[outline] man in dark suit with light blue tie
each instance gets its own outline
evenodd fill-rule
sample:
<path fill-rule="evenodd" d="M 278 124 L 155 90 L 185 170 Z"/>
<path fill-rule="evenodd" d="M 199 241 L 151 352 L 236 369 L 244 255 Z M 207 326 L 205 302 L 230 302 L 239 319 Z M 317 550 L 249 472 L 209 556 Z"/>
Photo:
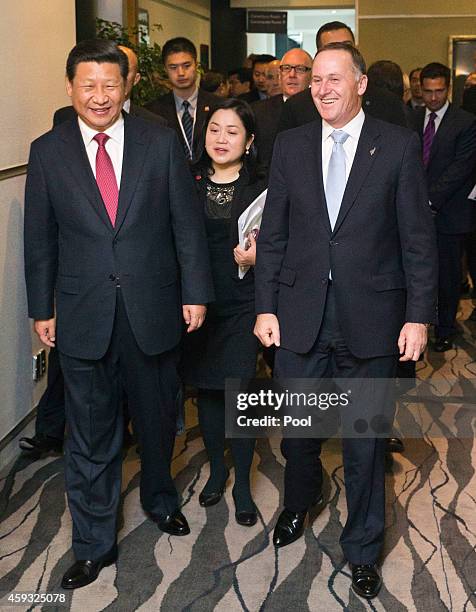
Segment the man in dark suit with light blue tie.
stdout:
<path fill-rule="evenodd" d="M 73 523 L 73 550 L 77 561 L 63 576 L 62 587 L 72 590 L 94 582 L 102 568 L 117 559 L 116 531 L 121 481 L 123 423 L 118 401 L 123 383 L 129 398 L 129 409 L 141 449 L 141 504 L 162 531 L 176 536 L 190 533 L 169 469 L 176 430 L 178 382 L 176 360 L 184 320 L 190 332 L 200 326 L 213 293 L 208 262 L 203 256 L 205 233 L 195 189 L 180 145 L 174 131 L 122 114 L 128 65 L 127 57 L 109 40 L 82 41 L 70 52 L 67 62 L 67 90 L 78 117 L 61 124 L 35 141 L 31 147 L 25 195 L 25 266 L 29 313 L 39 338 L 48 346 L 57 346 L 65 382 L 66 416 L 68 431 L 65 461 L 66 490 Z"/>
<path fill-rule="evenodd" d="M 278 134 L 271 164 L 269 188 L 258 244 L 255 272 L 257 319 L 255 333 L 265 346 L 277 345 L 275 375 L 281 379 L 300 378 L 393 379 L 398 359 L 416 361 L 426 346 L 428 324 L 435 322 L 437 283 L 435 231 L 429 206 L 417 135 L 408 130 L 370 117 L 362 112 L 362 97 L 366 89 L 365 63 L 359 51 L 348 43 L 333 42 L 318 51 L 313 64 L 311 92 L 322 120 Z M 386 438 L 346 438 L 342 439 L 348 516 L 341 538 L 342 551 L 352 570 L 352 587 L 357 594 L 368 599 L 377 595 L 382 583 L 377 564 L 383 542 L 385 506 L 384 458 Z M 302 535 L 308 509 L 321 498 L 322 479 L 319 438 L 283 438 L 282 450 L 286 459 L 284 508 L 275 527 L 273 541 L 276 547 L 287 546 Z"/>

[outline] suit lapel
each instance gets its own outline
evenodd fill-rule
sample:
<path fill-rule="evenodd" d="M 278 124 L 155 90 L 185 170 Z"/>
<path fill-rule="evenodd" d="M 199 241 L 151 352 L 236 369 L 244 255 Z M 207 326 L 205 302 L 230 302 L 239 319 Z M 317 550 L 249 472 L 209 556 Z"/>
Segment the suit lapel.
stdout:
<path fill-rule="evenodd" d="M 118 233 L 123 223 L 132 200 L 138 180 L 141 174 L 144 164 L 144 157 L 147 149 L 146 142 L 146 137 L 142 124 L 137 125 L 136 121 L 123 112 L 124 118 L 124 145 L 122 169 L 117 216 L 114 228 L 114 234 Z"/>
<path fill-rule="evenodd" d="M 440 143 L 445 142 L 447 137 L 447 134 L 451 131 L 452 125 L 451 117 L 452 113 L 452 106 L 450 105 L 447 109 L 435 134 L 430 151 L 430 156 L 428 166 L 431 164 L 432 159 L 436 156 Z"/>
<path fill-rule="evenodd" d="M 193 147 L 195 151 L 201 136 L 202 132 L 202 128 L 204 124 L 205 119 L 210 107 L 204 101 L 200 89 L 199 90 L 197 100 L 196 113 L 194 129 L 193 136 Z"/>
<path fill-rule="evenodd" d="M 81 133 L 79 127 L 77 119 L 64 122 L 58 129 L 59 135 L 61 139 L 60 148 L 60 154 L 66 168 L 70 171 L 75 181 L 83 192 L 86 197 L 103 223 L 113 232 L 113 229 L 99 191 L 86 151 Z"/>
<path fill-rule="evenodd" d="M 322 121 L 319 119 L 309 124 L 309 130 L 307 134 L 308 139 L 305 144 L 304 158 L 307 169 L 307 175 L 311 182 L 310 189 L 310 193 L 316 194 L 316 199 L 318 211 L 318 217 L 319 221 L 330 236 L 331 228 L 327 208 L 323 183 L 322 166 Z"/>
<path fill-rule="evenodd" d="M 340 209 L 333 232 L 335 234 L 355 202 L 358 194 L 373 164 L 379 153 L 378 141 L 380 136 L 377 125 L 367 115 L 366 117 L 361 132 L 350 174 L 348 178 Z"/>

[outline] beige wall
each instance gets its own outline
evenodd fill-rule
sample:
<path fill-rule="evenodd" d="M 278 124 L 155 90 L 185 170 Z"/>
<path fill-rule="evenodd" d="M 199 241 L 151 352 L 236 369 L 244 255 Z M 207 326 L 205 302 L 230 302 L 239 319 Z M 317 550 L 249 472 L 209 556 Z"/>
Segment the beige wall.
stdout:
<path fill-rule="evenodd" d="M 164 0 L 139 0 L 139 7 L 149 11 L 149 22 L 151 26 L 155 23 L 161 24 L 163 29 L 159 32 L 151 31 L 151 40 L 161 45 L 168 39 L 178 36 L 184 36 L 193 41 L 199 51 L 200 44 L 210 45 L 211 34 L 210 29 L 210 0 L 183 0 L 179 2 L 171 2 Z"/>
<path fill-rule="evenodd" d="M 3 87 L 2 108 L 0 115 L 0 169 L 23 164 L 27 161 L 30 141 L 51 128 L 53 111 L 69 102 L 64 89 L 65 56 L 75 43 L 75 23 L 74 0 L 17 0 L 2 3 L 2 13 L 0 21 L 0 76 Z M 32 379 L 32 353 L 39 349 L 39 342 L 31 332 L 31 324 L 27 317 L 26 295 L 23 266 L 23 203 L 25 175 L 12 178 L 0 177 L 0 263 L 0 386 L 1 400 L 0 423 L 0 441 L 31 411 L 43 392 L 46 380 L 34 383 Z M 18 452 L 17 444 L 11 444 L 0 455 L 0 467 Z"/>
<path fill-rule="evenodd" d="M 417 2 L 410 0 L 359 0 L 359 46 L 368 64 L 380 59 L 390 59 L 400 64 L 403 70 L 408 72 L 413 67 L 435 61 L 448 64 L 448 44 L 450 35 L 472 34 L 476 36 L 476 3 L 460 0 L 421 0 Z"/>

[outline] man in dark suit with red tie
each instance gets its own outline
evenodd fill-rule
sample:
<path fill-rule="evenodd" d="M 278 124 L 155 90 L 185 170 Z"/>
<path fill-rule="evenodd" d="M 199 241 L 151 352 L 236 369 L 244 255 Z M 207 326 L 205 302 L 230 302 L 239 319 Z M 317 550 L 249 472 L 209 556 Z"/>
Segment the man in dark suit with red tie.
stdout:
<path fill-rule="evenodd" d="M 335 42 L 319 50 L 313 62 L 311 89 L 321 120 L 278 134 L 272 160 L 268 193 L 258 242 L 255 275 L 257 321 L 254 332 L 265 346 L 276 345 L 275 375 L 278 379 L 309 378 L 369 379 L 367 388 L 372 389 L 376 379 L 393 379 L 398 360 L 417 360 L 427 344 L 427 325 L 435 321 L 437 284 L 435 231 L 428 201 L 418 137 L 408 129 L 372 118 L 362 111 L 362 99 L 367 83 L 364 58 L 352 44 Z M 385 509 L 384 437 L 371 437 L 370 429 L 365 437 L 344 437 L 343 445 L 346 497 L 348 514 L 340 542 L 352 572 L 352 587 L 357 594 L 368 599 L 376 596 L 382 584 L 377 565 L 383 542 Z M 302 535 L 308 509 L 321 498 L 320 438 L 283 438 L 282 450 L 286 459 L 284 507 L 276 525 L 273 538 L 276 548 L 290 544 Z M 386 387 L 376 385 L 373 402 L 381 403 L 377 391 Z M 362 402 L 358 410 L 368 409 Z"/>
<path fill-rule="evenodd" d="M 170 127 L 176 131 L 188 159 L 194 158 L 202 133 L 204 123 L 208 110 L 219 101 L 216 96 L 199 88 L 197 82 L 198 75 L 197 52 L 194 44 L 186 38 L 179 37 L 168 40 L 164 45 L 162 51 L 162 59 L 170 82 L 172 86 L 172 92 L 164 95 L 149 103 L 146 108 L 166 119 Z"/>
<path fill-rule="evenodd" d="M 453 340 L 456 333 L 456 320 L 462 275 L 461 263 L 465 238 L 476 226 L 476 203 L 468 197 L 476 181 L 476 118 L 471 114 L 449 103 L 450 69 L 441 63 L 430 63 L 422 69 L 420 75 L 424 107 L 415 111 L 413 117 L 414 127 L 422 139 L 423 158 L 426 169 L 430 204 L 435 216 L 438 244 L 439 284 L 438 309 L 438 324 L 435 330 L 434 351 L 443 352 L 453 348 Z"/>
<path fill-rule="evenodd" d="M 102 568 L 117 559 L 116 531 L 121 482 L 123 424 L 119 401 L 122 384 L 128 393 L 130 411 L 141 448 L 141 504 L 162 531 L 175 535 L 185 535 L 190 532 L 169 470 L 176 428 L 178 383 L 176 364 L 183 319 L 191 332 L 202 324 L 212 293 L 209 265 L 203 254 L 205 234 L 195 190 L 180 144 L 173 131 L 122 113 L 128 67 L 127 57 L 109 40 L 82 41 L 70 52 L 67 62 L 67 90 L 78 117 L 61 124 L 32 143 L 29 161 L 25 197 L 25 267 L 29 313 L 38 337 L 49 347 L 57 345 L 64 377 L 68 435 L 65 460 L 66 491 L 73 524 L 73 548 L 76 561 L 63 577 L 62 586 L 70 590 L 94 582 Z"/>

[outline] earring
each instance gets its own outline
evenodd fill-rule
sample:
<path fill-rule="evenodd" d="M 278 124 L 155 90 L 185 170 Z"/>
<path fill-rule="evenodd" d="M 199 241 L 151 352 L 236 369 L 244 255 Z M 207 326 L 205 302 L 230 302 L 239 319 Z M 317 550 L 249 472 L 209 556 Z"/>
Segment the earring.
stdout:
<path fill-rule="evenodd" d="M 245 154 L 248 155 L 249 155 L 249 148 L 246 148 L 246 150 Z"/>

